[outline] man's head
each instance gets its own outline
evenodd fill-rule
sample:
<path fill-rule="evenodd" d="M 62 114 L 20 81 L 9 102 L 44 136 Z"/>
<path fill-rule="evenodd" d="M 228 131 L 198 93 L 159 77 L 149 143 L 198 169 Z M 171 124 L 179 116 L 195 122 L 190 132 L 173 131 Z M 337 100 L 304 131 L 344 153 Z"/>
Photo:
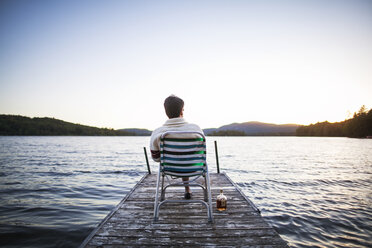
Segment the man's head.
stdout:
<path fill-rule="evenodd" d="M 183 113 L 184 101 L 180 98 L 174 95 L 170 95 L 172 96 L 167 97 L 164 102 L 165 111 L 167 115 L 170 119 L 172 118 L 176 118 L 181 117 L 181 113 Z"/>

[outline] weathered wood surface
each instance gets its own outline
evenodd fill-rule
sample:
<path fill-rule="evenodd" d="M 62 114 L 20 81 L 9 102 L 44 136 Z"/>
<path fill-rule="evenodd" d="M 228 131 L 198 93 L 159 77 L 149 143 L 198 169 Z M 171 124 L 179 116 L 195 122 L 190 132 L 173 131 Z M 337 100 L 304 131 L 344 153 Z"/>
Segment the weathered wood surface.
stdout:
<path fill-rule="evenodd" d="M 217 247 L 288 247 L 286 243 L 277 233 L 261 216 L 255 209 L 247 198 L 225 174 L 210 174 L 211 183 L 214 223 L 208 223 L 206 207 L 199 203 L 181 204 L 169 203 L 160 207 L 159 221 L 154 223 L 153 218 L 154 199 L 157 175 L 145 175 L 141 180 L 132 190 L 87 238 L 80 247 L 143 247 L 147 246 L 156 247 L 167 246 L 172 247 L 189 246 L 198 247 L 208 246 Z M 228 198 L 227 210 L 223 212 L 216 211 L 215 204 L 220 189 L 224 189 L 224 193 Z M 171 188 L 167 191 L 166 198 L 183 198 L 184 188 Z M 203 199 L 201 188 L 193 188 L 193 199 Z"/>

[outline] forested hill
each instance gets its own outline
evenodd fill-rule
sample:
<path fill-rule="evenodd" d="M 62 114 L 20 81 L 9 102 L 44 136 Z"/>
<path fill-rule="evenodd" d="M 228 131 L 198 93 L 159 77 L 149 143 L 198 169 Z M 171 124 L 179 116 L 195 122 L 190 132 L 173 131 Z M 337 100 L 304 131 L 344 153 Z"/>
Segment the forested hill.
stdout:
<path fill-rule="evenodd" d="M 325 122 L 318 123 L 299 127 L 296 131 L 296 136 L 318 136 L 339 137 L 343 137 L 364 138 L 372 135 L 372 108 L 368 112 L 364 105 L 362 106 L 358 113 L 354 113 L 353 118 L 340 122 L 333 123 Z"/>
<path fill-rule="evenodd" d="M 260 136 L 265 135 L 286 136 L 290 135 L 303 136 L 323 136 L 346 137 L 354 137 L 358 138 L 372 136 L 372 108 L 368 111 L 363 105 L 359 111 L 355 113 L 353 118 L 340 122 L 333 123 L 325 122 L 318 123 L 305 126 L 301 126 L 294 124 L 279 125 L 256 122 L 235 123 L 218 128 L 204 129 L 204 133 L 208 136 Z M 61 136 L 65 135 L 78 136 L 147 136 L 151 135 L 151 131 L 144 129 L 136 129 L 138 128 L 116 130 L 107 128 L 100 128 L 71 123 L 52 118 L 32 118 L 16 115 L 0 115 L 0 135 L 52 135 Z"/>
<path fill-rule="evenodd" d="M 294 136 L 299 125 L 295 124 L 280 124 L 282 125 L 266 123 L 252 121 L 252 122 L 239 123 L 235 123 L 227 125 L 217 128 L 204 129 L 204 133 L 209 136 Z"/>
<path fill-rule="evenodd" d="M 22 116 L 12 115 L 0 115 L 0 135 L 52 135 L 61 136 L 65 135 L 80 136 L 126 136 L 133 135 L 133 133 L 124 131 L 120 131 L 106 128 L 99 128 L 76 124 L 71 123 L 56 119 L 52 118 L 31 118 Z"/>

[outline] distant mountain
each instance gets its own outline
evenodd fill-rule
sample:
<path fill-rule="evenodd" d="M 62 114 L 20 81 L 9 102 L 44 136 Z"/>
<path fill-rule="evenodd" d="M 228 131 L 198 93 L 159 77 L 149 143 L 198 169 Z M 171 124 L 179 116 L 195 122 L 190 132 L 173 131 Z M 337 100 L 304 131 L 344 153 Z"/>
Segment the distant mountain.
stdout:
<path fill-rule="evenodd" d="M 128 133 L 134 136 L 150 136 L 152 133 L 152 131 L 145 129 L 131 128 L 128 128 L 124 129 L 120 129 L 117 131 Z"/>
<path fill-rule="evenodd" d="M 94 136 L 151 136 L 152 131 L 145 129 L 129 128 L 116 130 L 105 128 L 100 128 L 88 126 L 67 122 L 53 118 L 43 117 L 45 118 L 32 118 L 16 115 L 0 115 L 0 135 L 53 135 Z M 289 124 L 281 125 L 258 122 L 246 122 L 244 123 L 234 123 L 217 128 L 203 129 L 204 133 L 209 136 L 282 136 L 295 135 L 296 133 L 296 129 L 301 125 L 293 124 Z"/>
<path fill-rule="evenodd" d="M 222 126 L 218 128 L 211 128 L 203 130 L 206 135 L 211 136 L 294 136 L 296 133 L 296 129 L 301 125 L 295 124 L 274 124 L 251 121 L 253 122 L 238 123 L 234 123 L 227 125 Z"/>
<path fill-rule="evenodd" d="M 16 115 L 0 115 L 0 135 L 30 135 L 35 136 L 39 135 L 44 136 L 65 136 L 69 135 L 74 136 L 128 136 L 133 134 L 123 131 L 118 131 L 113 129 L 92 127 L 78 124 L 71 123 L 56 119 L 47 117 L 41 118 L 32 118 Z"/>

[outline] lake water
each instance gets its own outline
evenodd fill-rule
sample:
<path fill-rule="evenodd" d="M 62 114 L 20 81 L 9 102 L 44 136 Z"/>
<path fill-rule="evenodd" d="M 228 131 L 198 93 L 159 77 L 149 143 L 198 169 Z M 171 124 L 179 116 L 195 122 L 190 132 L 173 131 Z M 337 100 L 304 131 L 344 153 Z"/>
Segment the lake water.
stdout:
<path fill-rule="evenodd" d="M 214 148 L 213 140 L 218 140 L 221 170 L 226 172 L 229 176 L 255 204 L 261 211 L 262 216 L 275 228 L 291 247 L 372 247 L 372 140 L 363 139 L 300 137 L 208 137 L 208 159 L 210 171 L 216 172 Z M 147 171 L 142 147 L 148 146 L 149 137 L 11 137 L 0 136 L 0 247 L 77 247 L 92 230 L 121 200 Z M 152 171 L 157 171 L 157 163 L 151 162 Z"/>

